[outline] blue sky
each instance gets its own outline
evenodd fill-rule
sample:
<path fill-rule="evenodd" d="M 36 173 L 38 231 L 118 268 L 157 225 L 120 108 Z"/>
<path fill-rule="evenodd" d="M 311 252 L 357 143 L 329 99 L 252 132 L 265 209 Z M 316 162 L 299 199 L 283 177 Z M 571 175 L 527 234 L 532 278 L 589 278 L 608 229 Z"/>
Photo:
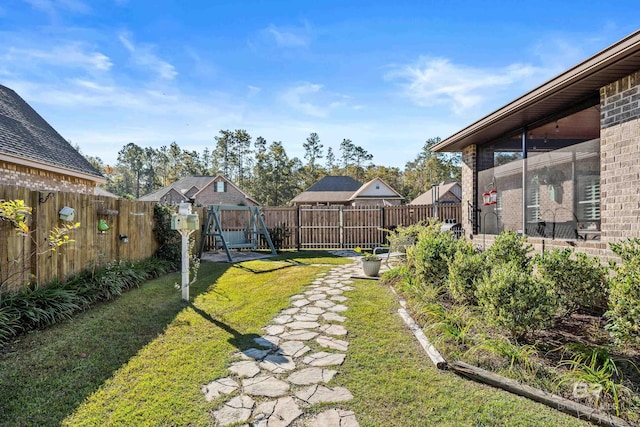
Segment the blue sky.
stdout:
<path fill-rule="evenodd" d="M 317 132 L 325 149 L 332 146 L 337 155 L 339 144 L 345 137 L 374 154 L 374 164 L 403 167 L 406 162 L 415 158 L 427 138 L 448 136 L 639 28 L 640 7 L 636 1 L 598 1 L 451 1 L 255 1 L 175 0 L 5 0 L 0 3 L 0 83 L 15 90 L 59 132 L 87 154 L 100 157 L 107 163 L 114 163 L 119 149 L 127 143 L 157 147 L 176 141 L 182 148 L 199 151 L 212 146 L 219 129 L 245 129 L 252 135 L 283 142 L 289 156 L 303 157 L 302 145 L 310 132 Z"/>

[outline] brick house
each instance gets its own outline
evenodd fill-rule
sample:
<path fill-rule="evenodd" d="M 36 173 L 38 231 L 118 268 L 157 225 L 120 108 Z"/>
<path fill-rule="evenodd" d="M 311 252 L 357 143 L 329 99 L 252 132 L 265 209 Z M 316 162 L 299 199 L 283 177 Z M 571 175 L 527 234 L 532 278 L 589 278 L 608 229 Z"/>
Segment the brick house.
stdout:
<path fill-rule="evenodd" d="M 0 84 L 0 184 L 24 187 L 36 190 L 73 192 L 87 194 L 94 194 L 97 185 L 106 183 L 105 179 L 85 158 L 14 91 Z"/>
<path fill-rule="evenodd" d="M 239 188 L 239 187 L 223 175 L 215 176 L 190 176 L 184 177 L 177 181 L 152 193 L 143 196 L 137 199 L 143 201 L 151 201 L 167 203 L 171 203 L 190 202 L 197 206 L 222 205 L 259 206 L 258 202 Z"/>
<path fill-rule="evenodd" d="M 462 193 L 462 187 L 460 183 L 456 181 L 450 181 L 448 182 L 443 182 L 421 194 L 411 201 L 409 204 L 414 205 L 433 205 L 434 196 L 435 194 L 435 199 L 438 204 L 457 204 L 461 203 Z"/>
<path fill-rule="evenodd" d="M 640 237 L 640 31 L 637 31 L 442 141 L 432 149 L 437 152 L 462 152 L 462 215 L 465 234 L 489 245 L 496 234 L 503 230 L 511 230 L 528 235 L 536 250 L 558 246 L 571 246 L 583 252 L 609 257 L 608 243 L 628 237 Z"/>
<path fill-rule="evenodd" d="M 348 176 L 325 176 L 306 190 L 295 197 L 291 202 L 294 205 L 332 205 L 355 206 L 372 206 L 399 205 L 403 198 L 398 192 L 380 178 L 375 178 L 364 184 Z"/>

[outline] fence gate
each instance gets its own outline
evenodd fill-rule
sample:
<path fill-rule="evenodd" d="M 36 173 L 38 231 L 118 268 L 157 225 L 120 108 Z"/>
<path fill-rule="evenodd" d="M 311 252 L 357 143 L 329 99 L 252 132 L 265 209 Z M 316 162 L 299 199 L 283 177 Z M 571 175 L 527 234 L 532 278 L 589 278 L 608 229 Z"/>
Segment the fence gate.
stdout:
<path fill-rule="evenodd" d="M 383 225 L 384 217 L 384 210 L 380 207 L 365 207 L 322 206 L 318 207 L 299 207 L 299 237 L 300 247 L 304 249 L 337 248 L 335 249 L 360 247 L 367 248 L 377 246 L 384 242 L 384 235 L 380 229 Z"/>

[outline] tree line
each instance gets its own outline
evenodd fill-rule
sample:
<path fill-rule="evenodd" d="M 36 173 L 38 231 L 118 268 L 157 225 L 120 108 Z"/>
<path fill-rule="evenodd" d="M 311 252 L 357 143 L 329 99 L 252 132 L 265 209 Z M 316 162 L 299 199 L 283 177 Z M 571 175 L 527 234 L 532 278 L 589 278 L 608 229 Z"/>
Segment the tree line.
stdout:
<path fill-rule="evenodd" d="M 246 130 L 220 130 L 211 148 L 205 147 L 201 152 L 181 148 L 176 142 L 157 148 L 140 146 L 134 143 L 128 143 L 119 150 L 116 165 L 105 164 L 99 157 L 85 156 L 106 178 L 105 189 L 121 197 L 136 198 L 157 190 L 189 175 L 211 175 L 224 174 L 244 191 L 266 206 L 286 206 L 290 200 L 323 177 L 329 175 L 346 175 L 363 182 L 379 177 L 393 187 L 409 201 L 430 188 L 434 184 L 450 179 L 460 180 L 460 155 L 434 153 L 429 149 L 439 142 L 441 138 L 431 138 L 427 140 L 415 159 L 406 163 L 404 169 L 373 164 L 373 154 L 348 139 L 343 139 L 336 153 L 331 146 L 325 149 L 317 133 L 311 133 L 303 144 L 305 158 L 289 157 L 281 141 L 268 142 L 261 135 L 253 139 Z"/>

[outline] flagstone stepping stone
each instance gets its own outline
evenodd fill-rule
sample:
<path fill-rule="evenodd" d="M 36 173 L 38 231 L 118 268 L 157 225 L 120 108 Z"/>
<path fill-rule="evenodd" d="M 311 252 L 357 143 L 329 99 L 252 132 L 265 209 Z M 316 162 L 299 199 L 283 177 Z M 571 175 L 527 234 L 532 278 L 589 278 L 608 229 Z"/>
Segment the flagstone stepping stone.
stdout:
<path fill-rule="evenodd" d="M 292 321 L 293 317 L 290 315 L 280 315 L 272 319 L 272 322 L 279 325 L 287 323 L 291 321 Z"/>
<path fill-rule="evenodd" d="M 268 347 L 272 348 L 277 347 L 278 344 L 280 340 L 280 338 L 275 336 L 267 335 L 268 336 L 263 336 L 255 338 L 252 340 L 258 345 L 264 347 Z"/>
<path fill-rule="evenodd" d="M 338 302 L 344 302 L 348 300 L 348 298 L 341 295 L 337 295 L 330 297 L 330 300 Z"/>
<path fill-rule="evenodd" d="M 342 289 L 344 291 L 351 291 L 355 289 L 351 286 L 343 286 Z"/>
<path fill-rule="evenodd" d="M 303 321 L 296 321 L 286 324 L 287 328 L 299 330 L 304 329 L 312 329 L 317 328 L 321 325 L 317 322 Z"/>
<path fill-rule="evenodd" d="M 286 332 L 281 335 L 281 338 L 284 340 L 307 341 L 312 339 L 319 335 L 318 332 L 311 331 L 305 330 L 297 330 L 290 332 Z"/>
<path fill-rule="evenodd" d="M 299 309 L 300 308 L 294 307 L 292 308 L 286 309 L 281 311 L 280 313 L 283 315 L 292 315 L 298 313 Z"/>
<path fill-rule="evenodd" d="M 294 319 L 298 321 L 310 321 L 314 322 L 318 320 L 319 315 L 315 314 L 299 314 L 294 316 Z"/>
<path fill-rule="evenodd" d="M 295 392 L 296 397 L 310 404 L 347 401 L 353 399 L 353 395 L 344 387 L 339 387 L 331 388 L 321 385 L 313 385 Z"/>
<path fill-rule="evenodd" d="M 302 299 L 294 301 L 292 304 L 295 307 L 302 307 L 310 304 L 310 301 L 305 298 L 306 299 Z"/>
<path fill-rule="evenodd" d="M 214 399 L 219 397 L 221 393 L 226 394 L 231 393 L 239 388 L 239 385 L 236 381 L 229 377 L 217 379 L 207 384 L 202 386 L 201 390 L 205 395 L 205 399 L 210 402 Z"/>
<path fill-rule="evenodd" d="M 268 335 L 278 335 L 285 331 L 285 327 L 282 325 L 270 325 L 265 328 L 263 328 Z"/>
<path fill-rule="evenodd" d="M 302 414 L 302 412 L 292 397 L 288 396 L 288 397 L 281 398 L 276 401 L 267 401 L 257 406 L 253 413 L 253 420 L 252 425 L 255 427 L 285 427 L 289 425 Z"/>
<path fill-rule="evenodd" d="M 225 426 L 246 421 L 251 417 L 252 410 L 255 404 L 254 400 L 250 397 L 245 395 L 241 395 L 235 397 L 229 401 L 219 410 L 213 411 L 213 415 L 221 426 Z"/>
<path fill-rule="evenodd" d="M 338 315 L 337 313 L 329 312 L 328 313 L 324 313 L 322 316 L 324 320 L 328 321 L 343 322 L 346 320 L 346 317 Z"/>
<path fill-rule="evenodd" d="M 298 341 L 286 341 L 281 343 L 279 347 L 279 351 L 283 354 L 295 358 L 299 357 L 307 353 L 311 349 L 302 342 Z"/>
<path fill-rule="evenodd" d="M 319 330 L 324 333 L 329 335 L 338 336 L 342 336 L 347 335 L 347 331 L 345 327 L 341 325 L 327 324 L 322 326 Z"/>
<path fill-rule="evenodd" d="M 323 287 L 319 287 L 315 288 L 316 291 L 320 291 L 325 292 L 330 290 L 333 289 L 327 286 L 321 286 Z"/>
<path fill-rule="evenodd" d="M 349 285 L 354 283 L 354 281 L 352 280 L 345 280 L 341 282 L 345 285 Z M 346 276 L 350 278 L 351 275 Z"/>
<path fill-rule="evenodd" d="M 339 304 L 328 308 L 329 311 L 336 312 L 343 312 L 348 310 L 348 307 L 344 305 L 340 304 Z"/>
<path fill-rule="evenodd" d="M 347 351 L 349 344 L 347 341 L 342 340 L 335 338 L 325 336 L 321 336 L 315 339 L 317 343 L 322 346 L 329 348 L 340 351 Z"/>
<path fill-rule="evenodd" d="M 289 298 L 292 300 L 297 300 L 306 298 L 303 296 L 305 295 L 296 294 L 298 295 L 294 295 Z"/>
<path fill-rule="evenodd" d="M 293 373 L 285 380 L 291 383 L 297 385 L 307 385 L 316 384 L 321 382 L 328 383 L 335 375 L 338 371 L 315 367 L 307 368 Z"/>
<path fill-rule="evenodd" d="M 239 362 L 235 362 L 227 369 L 234 373 L 240 377 L 253 377 L 259 373 L 260 369 L 256 363 L 252 361 L 241 361 Z"/>
<path fill-rule="evenodd" d="M 301 312 L 299 313 L 306 314 L 314 314 L 318 315 L 323 313 L 326 311 L 325 310 L 319 307 L 309 306 L 311 307 L 305 307 L 299 311 Z"/>
<path fill-rule="evenodd" d="M 331 409 L 326 411 L 319 413 L 311 423 L 310 427 L 331 427 L 335 426 L 344 427 L 360 427 L 355 417 L 355 413 L 352 411 L 337 409 Z"/>
<path fill-rule="evenodd" d="M 308 365 L 313 366 L 319 367 L 335 365 L 340 365 L 344 362 L 346 355 L 339 353 L 317 352 L 304 357 L 303 362 Z"/>
<path fill-rule="evenodd" d="M 305 291 L 304 294 L 309 296 L 322 294 L 324 293 L 323 290 L 322 290 L 318 288 L 312 288 L 312 289 Z"/>
<path fill-rule="evenodd" d="M 315 302 L 314 306 L 324 308 L 328 308 L 332 307 L 336 305 L 333 301 L 328 300 L 324 299 L 326 300 L 320 300 Z"/>
<path fill-rule="evenodd" d="M 266 350 L 253 348 L 249 348 L 249 349 L 244 350 L 239 353 L 237 353 L 237 356 L 241 357 L 244 359 L 249 359 L 260 360 L 264 358 L 270 351 L 271 350 Z"/>
<path fill-rule="evenodd" d="M 332 289 L 325 292 L 329 295 L 334 295 L 332 296 L 341 295 L 343 292 L 343 290 L 339 289 Z"/>
<path fill-rule="evenodd" d="M 337 279 L 333 278 L 329 278 L 331 279 L 325 279 L 325 283 L 328 284 L 337 284 L 339 283 Z M 334 275 L 333 277 L 335 277 Z"/>
<path fill-rule="evenodd" d="M 272 376 L 267 376 L 263 375 L 257 377 L 244 379 L 242 382 L 243 389 L 246 394 L 256 396 L 277 397 L 285 395 L 289 390 L 289 385 L 286 383 Z"/>
<path fill-rule="evenodd" d="M 327 295 L 323 293 L 321 293 L 319 294 L 311 295 L 307 297 L 308 300 L 313 301 L 317 301 L 327 299 Z"/>
<path fill-rule="evenodd" d="M 263 361 L 259 363 L 260 367 L 273 373 L 278 374 L 294 370 L 296 368 L 296 364 L 290 356 L 288 356 L 277 354 L 271 354 L 266 357 Z"/>

